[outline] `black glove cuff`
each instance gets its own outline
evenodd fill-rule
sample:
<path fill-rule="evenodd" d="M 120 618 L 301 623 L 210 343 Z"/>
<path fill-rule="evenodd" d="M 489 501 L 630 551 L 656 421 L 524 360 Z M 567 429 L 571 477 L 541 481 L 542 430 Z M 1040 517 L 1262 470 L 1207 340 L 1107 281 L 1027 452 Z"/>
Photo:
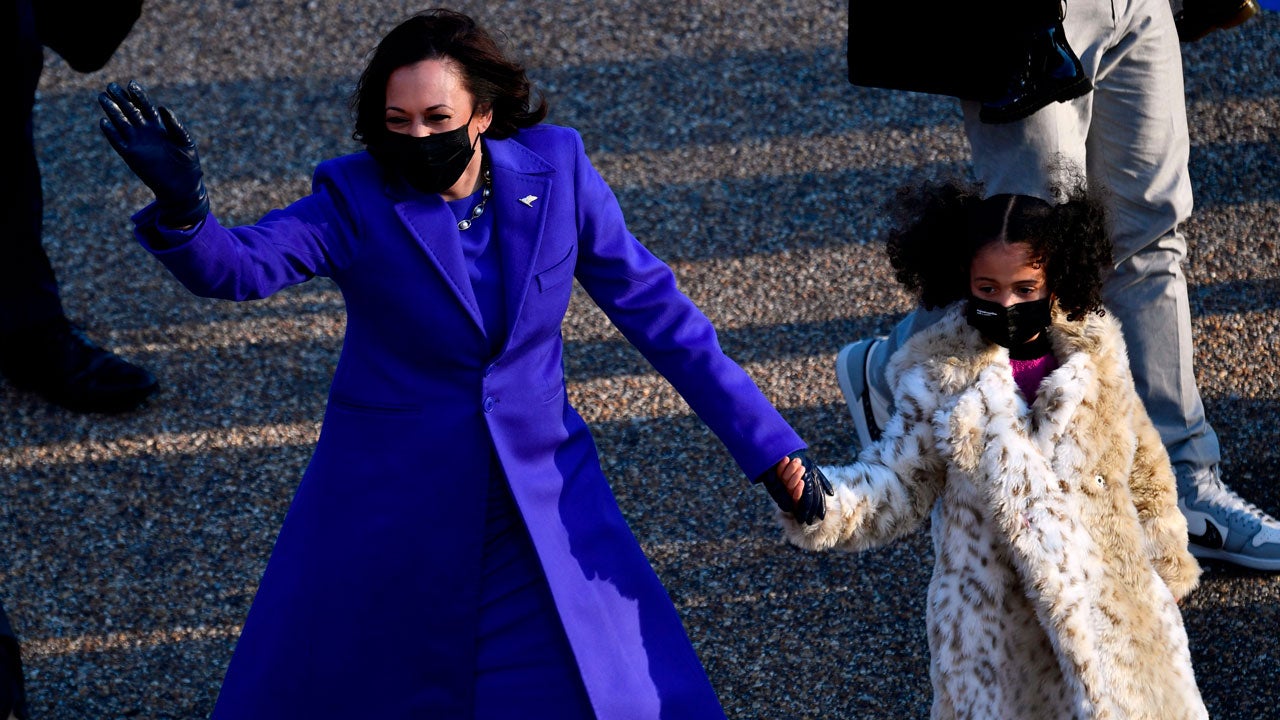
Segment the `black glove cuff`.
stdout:
<path fill-rule="evenodd" d="M 158 218 L 160 223 L 166 227 L 177 229 L 192 227 L 200 223 L 209 214 L 210 206 L 208 195 L 202 182 L 195 196 L 184 202 L 176 204 L 168 203 L 157 199 Z"/>
<path fill-rule="evenodd" d="M 772 499 L 782 512 L 789 513 L 794 513 L 795 509 L 795 503 L 792 497 L 782 482 L 771 468 L 759 481 L 765 488 Z"/>

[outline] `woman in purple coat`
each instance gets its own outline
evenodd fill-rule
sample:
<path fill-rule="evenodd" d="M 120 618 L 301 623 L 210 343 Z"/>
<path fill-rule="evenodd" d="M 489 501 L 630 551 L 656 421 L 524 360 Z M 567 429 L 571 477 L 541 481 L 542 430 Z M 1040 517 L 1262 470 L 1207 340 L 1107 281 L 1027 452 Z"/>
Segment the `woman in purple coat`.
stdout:
<path fill-rule="evenodd" d="M 405 20 L 380 42 L 354 93 L 355 136 L 368 150 L 319 164 L 311 194 L 249 226 L 225 227 L 210 212 L 194 141 L 169 109 L 155 107 L 141 87 L 111 85 L 101 96 L 103 134 L 157 198 L 133 217 L 137 237 L 191 292 L 208 297 L 250 301 L 317 276 L 332 278 L 342 292 L 349 317 L 318 444 L 285 519 L 225 678 L 213 715 L 216 719 L 344 718 L 723 718 L 723 712 L 672 604 L 612 497 L 587 426 L 566 399 L 560 332 L 575 278 L 631 343 L 667 378 L 725 445 L 748 478 L 762 480 L 779 506 L 808 522 L 822 516 L 825 479 L 814 468 L 794 497 L 783 490 L 776 470 L 806 447 L 743 370 L 722 352 L 710 321 L 677 288 L 672 271 L 629 234 L 613 193 L 591 165 L 575 130 L 544 124 L 545 100 L 534 104 L 526 74 L 467 16 L 438 9 Z"/>

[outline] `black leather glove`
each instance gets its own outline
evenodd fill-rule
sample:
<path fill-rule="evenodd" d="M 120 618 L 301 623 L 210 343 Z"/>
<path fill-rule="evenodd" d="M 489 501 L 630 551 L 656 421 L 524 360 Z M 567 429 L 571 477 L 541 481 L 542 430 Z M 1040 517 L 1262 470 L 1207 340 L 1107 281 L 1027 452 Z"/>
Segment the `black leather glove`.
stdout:
<path fill-rule="evenodd" d="M 131 81 L 126 90 L 115 83 L 109 83 L 106 92 L 99 94 L 98 101 L 107 117 L 100 119 L 100 128 L 117 153 L 122 157 L 130 168 L 155 194 L 161 223 L 167 227 L 182 228 L 198 224 L 209 212 L 209 203 L 195 144 L 190 135 L 168 108 L 157 108 L 137 81 Z"/>
<path fill-rule="evenodd" d="M 813 524 L 825 517 L 825 496 L 834 496 L 834 488 L 817 465 L 809 460 L 804 452 L 795 452 L 788 457 L 799 458 L 804 466 L 802 495 L 798 502 L 793 499 L 772 467 L 759 479 L 781 511 L 791 514 L 798 521 L 804 524 Z"/>

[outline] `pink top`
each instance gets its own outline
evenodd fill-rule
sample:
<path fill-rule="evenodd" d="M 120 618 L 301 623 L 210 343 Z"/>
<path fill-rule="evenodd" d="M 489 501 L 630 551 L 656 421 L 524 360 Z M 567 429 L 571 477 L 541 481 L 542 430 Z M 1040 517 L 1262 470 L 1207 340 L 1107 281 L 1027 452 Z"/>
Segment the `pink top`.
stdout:
<path fill-rule="evenodd" d="M 1029 403 L 1034 402 L 1038 388 L 1043 379 L 1060 365 L 1052 352 L 1038 358 L 1027 360 L 1010 359 L 1012 373 L 1016 383 Z"/>

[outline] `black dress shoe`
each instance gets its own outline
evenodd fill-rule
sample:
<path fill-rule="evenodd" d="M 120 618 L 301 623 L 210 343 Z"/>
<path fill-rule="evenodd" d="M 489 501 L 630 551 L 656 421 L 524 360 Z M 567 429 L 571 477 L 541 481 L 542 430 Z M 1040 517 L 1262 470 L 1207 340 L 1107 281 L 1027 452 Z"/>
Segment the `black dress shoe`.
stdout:
<path fill-rule="evenodd" d="M 1058 23 L 1028 35 L 1025 50 L 1019 53 L 1018 70 L 1010 80 L 1004 93 L 998 98 L 982 103 L 979 115 L 981 121 L 988 123 L 1006 123 L 1024 119 L 1052 102 L 1063 102 L 1082 96 L 1092 90 L 1092 85 L 1084 71 L 1080 60 L 1067 43 L 1062 25 Z"/>
<path fill-rule="evenodd" d="M 35 392 L 51 402 L 76 412 L 119 413 L 134 409 L 158 389 L 158 382 L 151 373 L 94 344 L 78 328 L 62 318 L 56 321 L 0 338 L 0 372 L 17 388 Z"/>
<path fill-rule="evenodd" d="M 1204 37 L 1214 30 L 1231 28 L 1239 25 L 1255 15 L 1259 10 L 1258 0 L 1184 0 L 1182 10 L 1174 17 L 1180 41 L 1185 43 L 1194 42 Z"/>

